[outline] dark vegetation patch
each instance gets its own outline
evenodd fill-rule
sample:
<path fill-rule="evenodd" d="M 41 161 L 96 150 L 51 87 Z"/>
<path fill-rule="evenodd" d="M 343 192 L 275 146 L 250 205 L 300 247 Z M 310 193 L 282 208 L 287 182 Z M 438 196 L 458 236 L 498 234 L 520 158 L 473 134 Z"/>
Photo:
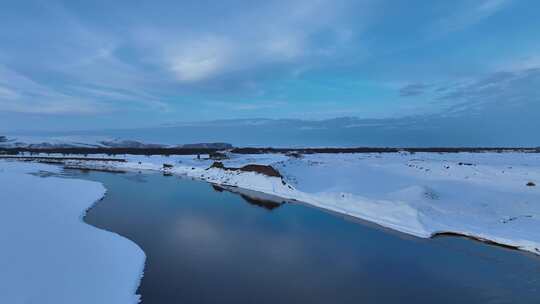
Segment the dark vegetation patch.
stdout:
<path fill-rule="evenodd" d="M 64 161 L 60 160 L 41 159 L 37 159 L 39 160 L 35 160 L 39 163 L 49 164 L 58 165 L 64 164 Z"/>
<path fill-rule="evenodd" d="M 283 148 L 261 147 L 236 147 L 229 152 L 240 154 L 250 154 L 281 153 L 288 154 L 292 157 L 300 156 L 303 154 L 326 153 L 391 153 L 406 152 L 413 153 L 420 152 L 443 153 L 451 153 L 468 152 L 472 153 L 489 152 L 497 152 L 495 153 L 510 152 L 540 153 L 540 147 L 516 147 L 510 148 L 506 147 L 429 147 L 419 148 L 365 147 L 341 148 Z M 118 155 L 122 154 L 143 155 L 191 155 L 210 154 L 218 152 L 225 149 L 218 149 L 213 146 L 209 145 L 210 148 L 202 147 L 192 148 L 186 144 L 186 147 L 176 147 L 172 148 L 160 147 L 146 147 L 142 148 L 132 147 L 54 147 L 42 148 L 30 147 L 4 148 L 0 147 L 0 154 L 15 155 L 22 152 L 38 153 L 81 154 L 95 154 Z"/>
<path fill-rule="evenodd" d="M 511 152 L 540 153 L 540 147 L 515 147 L 511 148 L 499 147 L 429 147 L 417 148 L 413 147 L 405 148 L 379 147 L 364 147 L 342 148 L 301 148 L 297 149 L 291 148 L 273 148 L 269 147 L 261 148 L 249 148 L 236 148 L 230 151 L 233 153 L 244 154 L 284 153 L 290 153 L 295 152 L 301 154 L 328 153 L 389 153 L 406 152 L 413 153 L 420 152 L 443 153 L 453 153 L 468 152 L 472 153 L 487 152 L 497 152 L 495 153 Z"/>
<path fill-rule="evenodd" d="M 212 168 L 217 168 L 229 171 L 255 172 L 256 173 L 262 174 L 267 176 L 274 177 L 282 178 L 282 175 L 276 169 L 271 166 L 267 165 L 260 165 L 252 164 L 248 165 L 238 168 L 231 167 L 227 167 L 221 162 L 215 162 L 209 167 Z"/>
<path fill-rule="evenodd" d="M 216 184 L 211 184 L 212 187 L 214 191 L 219 192 L 220 192 L 220 193 L 225 191 L 225 189 Z"/>
<path fill-rule="evenodd" d="M 209 167 L 211 168 L 215 168 L 227 170 L 238 170 L 235 168 L 226 168 L 222 162 L 215 162 Z"/>
<path fill-rule="evenodd" d="M 531 215 L 523 215 L 519 216 L 514 216 L 505 218 L 500 221 L 504 224 L 512 222 L 521 218 L 533 218 L 533 216 Z"/>
<path fill-rule="evenodd" d="M 217 149 L 203 148 L 117 148 L 91 147 L 47 148 L 22 148 L 0 148 L 0 153 L 12 155 L 16 155 L 23 152 L 51 154 L 79 154 L 83 155 L 94 154 L 119 155 L 125 154 L 138 155 L 186 155 L 209 154 L 219 151 Z"/>
<path fill-rule="evenodd" d="M 215 143 L 204 143 L 186 144 L 182 145 L 181 148 L 188 149 L 201 149 L 199 148 L 214 149 L 223 150 L 235 148 L 230 144 L 228 143 L 217 142 Z"/>
<path fill-rule="evenodd" d="M 123 174 L 127 173 L 127 171 L 120 169 L 113 168 L 100 166 L 90 167 L 74 164 L 68 164 L 70 165 L 65 165 L 64 168 L 65 169 L 77 170 L 84 173 L 85 172 L 93 172 L 91 171 L 99 172 L 103 172 L 119 174 Z"/>
<path fill-rule="evenodd" d="M 269 176 L 274 177 L 282 178 L 282 175 L 276 169 L 271 166 L 267 165 L 261 165 L 251 164 L 240 168 L 239 170 L 241 171 L 248 172 L 254 172 Z"/>
<path fill-rule="evenodd" d="M 499 243 L 494 241 L 479 237 L 466 235 L 458 233 L 452 232 L 440 232 L 442 233 L 437 233 L 432 237 L 442 237 L 446 236 L 461 237 L 467 238 L 485 243 L 491 245 L 493 245 L 509 249 L 515 250 L 519 250 L 519 247 L 517 246 Z"/>

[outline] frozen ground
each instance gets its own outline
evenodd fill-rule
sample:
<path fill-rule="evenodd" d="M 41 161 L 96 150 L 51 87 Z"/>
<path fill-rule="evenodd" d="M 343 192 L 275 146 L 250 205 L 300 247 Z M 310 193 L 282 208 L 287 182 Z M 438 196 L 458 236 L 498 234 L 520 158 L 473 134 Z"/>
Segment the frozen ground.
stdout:
<path fill-rule="evenodd" d="M 141 278 L 145 257 L 140 248 L 132 242 L 116 234 L 104 231 L 83 223 L 82 218 L 86 210 L 104 195 L 106 189 L 100 184 L 94 182 L 54 177 L 41 177 L 31 173 L 47 171 L 54 172 L 58 167 L 32 163 L 0 161 L 0 242 L 2 246 L 0 252 L 0 303 L 18 304 L 37 303 L 112 303 L 137 303 L 140 297 L 134 294 Z"/>
<path fill-rule="evenodd" d="M 452 232 L 517 247 L 540 255 L 540 158 L 540 154 L 528 153 L 415 153 L 389 153 L 385 154 L 317 154 L 305 155 L 301 158 L 288 157 L 282 154 L 231 155 L 231 159 L 223 161 L 226 167 L 240 167 L 247 164 L 271 165 L 282 173 L 283 179 L 250 172 L 230 171 L 214 168 L 208 169 L 213 161 L 197 159 L 193 156 L 143 156 L 121 155 L 117 156 L 127 159 L 126 163 L 71 162 L 71 165 L 134 170 L 159 170 L 200 179 L 213 183 L 239 187 L 297 200 L 322 208 L 364 219 L 399 231 L 421 237 L 430 237 L 439 233 Z M 172 164 L 172 169 L 163 169 L 163 164 Z M 530 181 L 536 186 L 526 186 Z"/>

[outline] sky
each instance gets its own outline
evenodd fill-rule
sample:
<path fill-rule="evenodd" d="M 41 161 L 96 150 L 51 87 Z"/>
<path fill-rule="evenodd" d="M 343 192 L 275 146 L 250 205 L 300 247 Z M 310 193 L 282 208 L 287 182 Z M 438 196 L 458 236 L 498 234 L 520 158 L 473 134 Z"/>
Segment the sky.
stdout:
<path fill-rule="evenodd" d="M 339 117 L 356 117 L 368 119 L 389 119 L 424 116 L 433 121 L 475 114 L 483 121 L 512 123 L 517 120 L 534 120 L 540 109 L 540 2 L 512 0 L 401 1 L 389 0 L 209 1 L 23 1 L 3 1 L 0 5 L 0 130 L 71 130 L 142 127 L 190 121 L 251 118 L 290 118 L 317 120 Z"/>

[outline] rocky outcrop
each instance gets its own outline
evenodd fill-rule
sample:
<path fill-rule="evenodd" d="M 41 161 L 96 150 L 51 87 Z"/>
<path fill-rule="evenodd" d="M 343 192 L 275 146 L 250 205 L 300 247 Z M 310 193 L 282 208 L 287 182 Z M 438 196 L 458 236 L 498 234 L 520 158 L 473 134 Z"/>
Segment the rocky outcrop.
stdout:
<path fill-rule="evenodd" d="M 279 171 L 269 165 L 263 165 L 251 164 L 238 168 L 231 167 L 227 167 L 221 162 L 215 162 L 209 167 L 212 168 L 216 168 L 224 170 L 232 171 L 253 172 L 257 173 L 271 177 L 275 177 L 282 178 L 282 176 L 279 172 Z"/>
<path fill-rule="evenodd" d="M 239 168 L 240 171 L 249 172 L 254 172 L 268 176 L 282 178 L 282 175 L 276 169 L 269 165 L 255 165 L 251 164 L 243 167 Z"/>

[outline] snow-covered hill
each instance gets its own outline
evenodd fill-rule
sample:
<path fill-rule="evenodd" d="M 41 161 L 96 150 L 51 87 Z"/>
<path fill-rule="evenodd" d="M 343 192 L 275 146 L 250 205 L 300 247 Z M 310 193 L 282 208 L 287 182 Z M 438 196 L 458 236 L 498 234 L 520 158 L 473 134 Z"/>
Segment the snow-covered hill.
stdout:
<path fill-rule="evenodd" d="M 200 143 L 178 144 L 172 144 L 150 143 L 141 141 L 119 138 L 112 138 L 104 136 L 54 136 L 50 137 L 30 136 L 0 136 L 0 148 L 23 148 L 40 149 L 63 148 L 132 148 L 137 149 L 160 148 L 188 148 L 192 149 L 197 148 L 220 149 L 225 149 L 232 148 L 232 145 L 227 143 Z"/>

